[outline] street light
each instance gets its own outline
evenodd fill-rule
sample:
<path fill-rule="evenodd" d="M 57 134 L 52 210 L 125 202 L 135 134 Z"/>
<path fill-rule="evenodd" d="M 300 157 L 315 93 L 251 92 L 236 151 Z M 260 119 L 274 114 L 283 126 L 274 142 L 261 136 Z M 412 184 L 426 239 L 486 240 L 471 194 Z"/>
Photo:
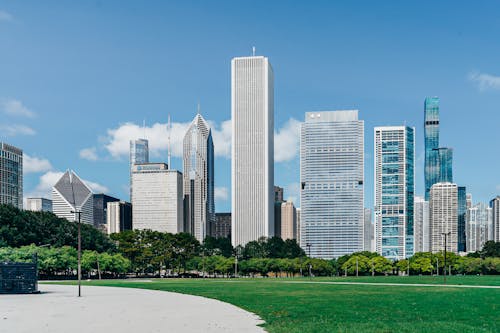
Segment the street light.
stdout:
<path fill-rule="evenodd" d="M 306 243 L 306 247 L 308 248 L 308 255 L 310 261 L 311 256 L 311 254 L 310 253 L 312 244 L 310 243 Z M 311 262 L 309 262 L 309 277 L 311 280 L 312 276 L 312 266 Z"/>
<path fill-rule="evenodd" d="M 446 284 L 446 264 L 447 255 L 446 257 L 447 247 L 447 236 L 451 235 L 451 232 L 446 232 L 448 233 L 442 233 L 440 234 L 444 235 L 444 275 L 444 284 Z"/>
<path fill-rule="evenodd" d="M 78 277 L 78 297 L 81 297 L 81 215 L 82 211 L 71 211 L 71 213 L 76 214 L 78 214 L 78 264 L 77 273 Z"/>

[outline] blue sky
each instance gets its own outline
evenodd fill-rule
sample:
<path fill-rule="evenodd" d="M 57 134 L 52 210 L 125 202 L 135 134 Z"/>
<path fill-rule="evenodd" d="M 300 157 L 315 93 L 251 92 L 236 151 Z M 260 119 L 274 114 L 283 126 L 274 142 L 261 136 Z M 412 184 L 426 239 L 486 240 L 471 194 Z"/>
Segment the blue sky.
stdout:
<path fill-rule="evenodd" d="M 499 193 L 500 137 L 500 38 L 500 4 L 493 2 L 420 2 L 324 1 L 307 2 L 263 1 L 242 2 L 148 1 L 0 1 L 0 139 L 23 149 L 25 153 L 25 195 L 45 195 L 63 170 L 72 168 L 95 188 L 128 200 L 128 139 L 143 135 L 142 124 L 144 119 L 154 161 L 166 161 L 166 122 L 169 113 L 173 121 L 173 168 L 182 169 L 182 161 L 178 157 L 184 127 L 193 119 L 199 102 L 203 116 L 212 123 L 217 156 L 216 163 L 217 211 L 230 211 L 230 61 L 232 57 L 250 55 L 252 46 L 256 46 L 257 54 L 269 57 L 275 71 L 275 99 L 276 148 L 275 184 L 285 187 L 285 196 L 297 200 L 299 195 L 298 125 L 306 111 L 359 108 L 361 119 L 365 120 L 365 195 L 367 208 L 373 205 L 373 126 L 405 124 L 416 127 L 416 174 L 417 194 L 423 194 L 423 101 L 426 96 L 439 96 L 441 100 L 441 146 L 454 147 L 454 181 L 467 187 L 475 202 L 488 200 Z"/>

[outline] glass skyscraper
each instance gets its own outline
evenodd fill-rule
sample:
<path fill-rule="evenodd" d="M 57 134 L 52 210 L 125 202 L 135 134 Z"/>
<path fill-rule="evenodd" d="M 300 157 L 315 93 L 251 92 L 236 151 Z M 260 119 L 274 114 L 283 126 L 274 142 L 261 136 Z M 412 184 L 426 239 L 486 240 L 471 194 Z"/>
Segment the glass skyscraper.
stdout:
<path fill-rule="evenodd" d="M 358 119 L 358 110 L 342 111 L 307 112 L 301 130 L 300 163 L 301 195 L 300 246 L 313 257 L 328 259 L 337 258 L 344 255 L 363 250 L 364 240 L 363 234 L 364 216 L 364 122 Z"/>
<path fill-rule="evenodd" d="M 457 240 L 458 252 L 466 252 L 466 231 L 465 227 L 466 223 L 467 205 L 466 194 L 466 187 L 462 186 L 459 186 L 457 191 L 458 195 L 458 224 L 457 228 L 458 232 Z"/>
<path fill-rule="evenodd" d="M 22 150 L 8 144 L 0 142 L 0 204 L 9 204 L 21 209 L 23 208 L 23 152 Z"/>
<path fill-rule="evenodd" d="M 415 154 L 414 145 L 414 128 L 403 126 L 387 126 L 374 128 L 375 144 L 375 204 L 376 234 L 376 251 L 388 259 L 397 260 L 412 256 L 414 252 L 414 158 Z"/>
<path fill-rule="evenodd" d="M 134 165 L 137 164 L 149 163 L 149 153 L 148 140 L 144 139 L 139 139 L 135 140 L 130 140 L 130 200 L 132 203 L 132 186 L 133 188 L 132 179 L 132 170 Z"/>

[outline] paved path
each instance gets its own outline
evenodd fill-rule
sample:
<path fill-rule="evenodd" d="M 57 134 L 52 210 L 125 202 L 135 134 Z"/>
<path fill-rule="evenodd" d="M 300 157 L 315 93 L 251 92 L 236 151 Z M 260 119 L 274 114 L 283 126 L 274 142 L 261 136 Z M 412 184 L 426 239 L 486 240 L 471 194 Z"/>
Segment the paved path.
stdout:
<path fill-rule="evenodd" d="M 263 322 L 257 316 L 227 303 L 202 297 L 159 291 L 128 288 L 98 287 L 82 286 L 82 298 L 76 297 L 77 286 L 47 285 L 42 284 L 38 286 L 42 293 L 33 295 L 0 295 L 0 332 L 23 333 L 106 333 L 117 332 L 124 333 L 180 332 L 265 332 L 262 328 L 255 326 Z"/>
<path fill-rule="evenodd" d="M 441 284 L 432 284 L 398 283 L 387 283 L 365 282 L 346 282 L 318 281 L 284 281 L 281 283 L 285 283 L 312 284 L 326 284 L 349 285 L 360 285 L 383 286 L 390 286 L 409 287 L 407 286 L 414 287 L 416 286 L 421 287 L 438 287 L 461 288 L 479 288 L 496 289 L 500 289 L 500 286 L 478 285 L 471 285 Z"/>

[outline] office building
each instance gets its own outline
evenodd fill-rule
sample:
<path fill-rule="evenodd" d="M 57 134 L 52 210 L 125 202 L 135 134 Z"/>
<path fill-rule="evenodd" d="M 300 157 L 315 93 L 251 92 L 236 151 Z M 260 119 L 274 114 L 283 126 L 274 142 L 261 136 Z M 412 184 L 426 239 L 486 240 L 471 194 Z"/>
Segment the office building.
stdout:
<path fill-rule="evenodd" d="M 130 160 L 130 202 L 132 202 L 132 186 L 133 188 L 132 179 L 132 167 L 137 164 L 149 163 L 149 147 L 148 140 L 144 139 L 139 139 L 135 140 L 130 140 L 130 157 L 129 162 Z"/>
<path fill-rule="evenodd" d="M 414 129 L 406 126 L 386 126 L 374 128 L 374 139 L 375 159 L 374 163 L 375 185 L 375 216 L 377 233 L 376 238 L 376 251 L 383 256 L 392 260 L 398 260 L 410 257 L 414 254 L 414 172 L 415 151 Z"/>
<path fill-rule="evenodd" d="M 415 196 L 414 201 L 414 253 L 425 252 L 429 252 L 429 247 L 430 243 L 429 234 L 430 229 L 429 222 L 429 202 L 422 197 Z"/>
<path fill-rule="evenodd" d="M 119 199 L 112 197 L 102 193 L 98 194 L 93 194 L 93 207 L 94 226 L 99 230 L 105 233 L 107 232 L 107 206 L 108 202 L 115 202 L 120 201 Z"/>
<path fill-rule="evenodd" d="M 107 202 L 106 217 L 106 231 L 108 235 L 115 233 L 119 233 L 128 230 L 132 230 L 132 206 L 129 202 L 121 201 L 111 201 Z"/>
<path fill-rule="evenodd" d="M 210 234 L 212 226 L 215 221 L 214 186 L 214 148 L 210 126 L 201 115 L 197 114 L 191 123 L 183 139 L 183 164 L 184 168 L 183 179 L 183 186 L 185 206 L 184 220 L 185 219 L 184 231 L 194 235 L 198 241 L 203 242 L 206 236 Z"/>
<path fill-rule="evenodd" d="M 445 234 L 447 235 L 446 240 L 446 249 L 450 252 L 458 253 L 458 232 L 457 227 L 458 223 L 458 189 L 456 184 L 450 183 L 437 183 L 431 186 L 429 207 L 430 211 L 430 251 L 434 253 L 444 251 Z"/>
<path fill-rule="evenodd" d="M 52 190 L 52 210 L 55 215 L 73 222 L 78 221 L 78 215 L 80 215 L 80 221 L 83 223 L 94 225 L 93 213 L 94 209 L 93 204 L 93 194 L 91 189 L 78 176 L 73 170 L 67 170 L 53 187 Z M 75 212 L 81 212 L 79 214 Z"/>
<path fill-rule="evenodd" d="M 281 225 L 280 236 L 283 240 L 292 239 L 297 239 L 297 228 L 296 213 L 296 209 L 293 202 L 289 201 L 281 203 Z"/>
<path fill-rule="evenodd" d="M 462 186 L 458 186 L 457 192 L 458 198 L 458 210 L 457 214 L 458 214 L 457 226 L 458 238 L 457 240 L 458 252 L 466 252 L 466 228 L 465 230 L 466 224 L 467 206 L 466 191 L 466 187 Z"/>
<path fill-rule="evenodd" d="M 471 208 L 473 204 L 472 201 L 472 194 L 468 193 L 466 195 L 466 205 L 467 209 Z"/>
<path fill-rule="evenodd" d="M 301 125 L 300 169 L 301 189 L 300 246 L 310 252 L 312 257 L 327 259 L 331 259 L 363 250 L 364 244 L 363 226 L 364 220 L 364 122 L 358 119 L 358 110 L 353 110 L 341 111 L 307 112 L 305 116 L 305 122 Z"/>
<path fill-rule="evenodd" d="M 20 149 L 6 143 L 0 141 L 0 204 L 8 204 L 21 209 L 23 208 L 23 151 Z"/>
<path fill-rule="evenodd" d="M 375 245 L 374 247 L 375 242 L 374 238 L 375 230 L 374 225 L 372 222 L 372 213 L 371 209 L 365 207 L 364 212 L 364 251 L 374 252 L 375 250 Z"/>
<path fill-rule="evenodd" d="M 284 192 L 283 188 L 278 186 L 274 186 L 274 198 L 275 202 L 284 202 Z"/>
<path fill-rule="evenodd" d="M 216 220 L 213 229 L 212 236 L 216 238 L 231 238 L 231 213 L 216 213 Z"/>
<path fill-rule="evenodd" d="M 500 242 L 500 196 L 496 197 L 490 201 L 490 206 L 492 210 L 492 215 L 493 235 L 493 240 L 497 242 Z"/>
<path fill-rule="evenodd" d="M 297 232 L 297 236 L 296 240 L 298 244 L 300 244 L 301 234 L 300 232 L 301 228 L 301 208 L 296 208 L 296 214 Z"/>
<path fill-rule="evenodd" d="M 468 253 L 482 250 L 483 247 L 486 242 L 494 239 L 493 224 L 493 209 L 484 203 L 478 203 L 467 210 L 466 229 L 466 249 Z"/>
<path fill-rule="evenodd" d="M 232 173 L 232 246 L 242 245 L 262 237 L 272 237 L 274 233 L 274 81 L 273 71 L 268 58 L 259 56 L 232 58 L 232 77 L 231 81 L 232 93 Z"/>
<path fill-rule="evenodd" d="M 42 198 L 27 198 L 26 206 L 26 210 L 35 211 L 53 212 L 52 211 L 52 202 L 50 199 Z"/>
<path fill-rule="evenodd" d="M 184 223 L 183 218 L 183 181 L 181 172 L 174 170 L 170 170 L 166 164 L 162 163 L 146 163 L 144 164 L 136 164 L 132 167 L 133 191 L 132 213 L 133 219 L 133 229 L 149 229 L 162 232 L 175 233 L 183 232 Z"/>

